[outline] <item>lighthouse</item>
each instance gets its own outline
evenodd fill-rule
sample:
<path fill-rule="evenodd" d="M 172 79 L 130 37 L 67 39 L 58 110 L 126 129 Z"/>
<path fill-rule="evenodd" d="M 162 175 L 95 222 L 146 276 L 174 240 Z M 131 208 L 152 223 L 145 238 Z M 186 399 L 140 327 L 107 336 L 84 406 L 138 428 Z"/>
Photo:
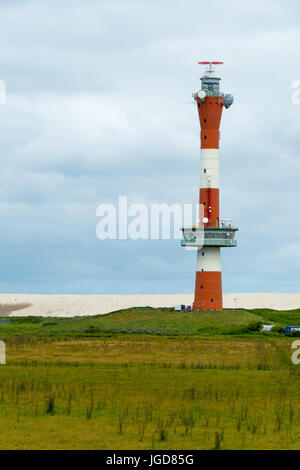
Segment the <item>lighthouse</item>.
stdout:
<path fill-rule="evenodd" d="M 193 310 L 219 310 L 223 309 L 221 259 L 220 252 L 221 247 L 235 247 L 237 243 L 234 237 L 237 230 L 230 219 L 221 219 L 219 213 L 219 156 L 220 128 L 221 119 L 224 108 L 229 109 L 233 102 L 233 95 L 220 92 L 220 78 L 215 76 L 214 66 L 222 64 L 222 62 L 197 62 L 206 66 L 204 74 L 201 78 L 201 89 L 192 95 L 197 106 L 201 130 L 200 171 L 199 218 L 195 226 L 182 228 L 183 236 L 180 244 L 185 247 L 194 247 L 197 251 L 197 258 Z"/>

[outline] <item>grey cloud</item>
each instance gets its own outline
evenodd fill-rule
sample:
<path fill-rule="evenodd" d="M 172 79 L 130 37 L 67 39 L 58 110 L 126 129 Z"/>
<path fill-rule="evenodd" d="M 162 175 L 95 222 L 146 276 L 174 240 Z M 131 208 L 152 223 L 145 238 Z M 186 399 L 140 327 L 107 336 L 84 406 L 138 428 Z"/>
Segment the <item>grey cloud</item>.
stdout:
<path fill-rule="evenodd" d="M 54 1 L 1 2 L 0 11 L 0 78 L 7 84 L 7 105 L 0 107 L 1 172 L 0 176 L 1 254 L 3 265 L 7 266 L 1 277 L 1 291 L 118 293 L 193 292 L 195 257 L 181 249 L 177 241 L 145 242 L 100 242 L 96 237 L 96 207 L 102 202 L 117 202 L 118 194 L 127 194 L 132 202 L 196 202 L 199 182 L 199 126 L 196 109 L 191 103 L 191 93 L 199 87 L 200 67 L 195 63 L 201 59 L 224 59 L 225 64 L 220 70 L 223 89 L 235 94 L 235 103 L 223 116 L 221 134 L 221 215 L 234 218 L 240 227 L 238 249 L 222 251 L 224 291 L 296 291 L 299 280 L 297 265 L 300 230 L 300 217 L 297 213 L 299 197 L 299 130 L 300 106 L 291 105 L 292 81 L 300 78 L 298 4 L 294 2 L 269 1 L 244 4 L 234 1 L 190 2 L 168 1 Z"/>

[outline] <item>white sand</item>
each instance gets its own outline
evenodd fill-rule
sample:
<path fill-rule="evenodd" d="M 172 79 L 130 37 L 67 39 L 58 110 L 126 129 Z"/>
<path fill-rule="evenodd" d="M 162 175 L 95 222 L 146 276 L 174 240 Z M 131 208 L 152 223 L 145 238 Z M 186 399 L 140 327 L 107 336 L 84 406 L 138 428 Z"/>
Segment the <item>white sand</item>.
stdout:
<path fill-rule="evenodd" d="M 10 294 L 0 294 L 0 305 L 7 304 L 17 305 L 18 304 L 31 304 L 31 306 L 14 312 L 12 307 L 12 314 L 16 316 L 25 316 L 29 315 L 67 317 L 75 316 L 103 314 L 117 310 L 137 306 L 166 307 L 182 304 L 191 305 L 193 300 L 193 295 L 184 294 L 168 295 L 54 295 Z M 300 294 L 283 294 L 261 293 L 255 293 L 251 294 L 224 294 L 224 308 L 271 308 L 281 310 L 286 310 L 300 308 Z"/>

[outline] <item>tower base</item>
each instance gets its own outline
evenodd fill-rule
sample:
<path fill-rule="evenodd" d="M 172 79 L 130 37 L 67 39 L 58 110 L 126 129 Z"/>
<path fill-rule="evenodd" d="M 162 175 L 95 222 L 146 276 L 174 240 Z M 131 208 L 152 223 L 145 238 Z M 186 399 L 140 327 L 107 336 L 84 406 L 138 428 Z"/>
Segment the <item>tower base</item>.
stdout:
<path fill-rule="evenodd" d="M 223 310 L 222 293 L 222 279 L 220 271 L 196 271 L 195 294 L 193 308 L 195 310 Z"/>

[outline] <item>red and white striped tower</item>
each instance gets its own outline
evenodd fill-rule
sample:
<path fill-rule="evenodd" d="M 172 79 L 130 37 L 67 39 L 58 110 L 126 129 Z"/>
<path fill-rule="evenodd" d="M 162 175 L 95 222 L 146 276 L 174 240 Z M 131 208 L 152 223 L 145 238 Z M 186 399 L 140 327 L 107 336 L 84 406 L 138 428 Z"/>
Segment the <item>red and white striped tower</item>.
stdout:
<path fill-rule="evenodd" d="M 201 89 L 193 95 L 197 105 L 201 129 L 200 187 L 199 204 L 203 205 L 202 218 L 198 227 L 186 228 L 182 229 L 184 237 L 182 241 L 182 246 L 192 246 L 197 248 L 197 259 L 195 291 L 193 310 L 206 310 L 210 309 L 219 310 L 223 309 L 222 294 L 220 247 L 237 246 L 233 236 L 238 229 L 232 226 L 231 220 L 220 220 L 219 211 L 219 155 L 220 125 L 223 107 L 229 108 L 233 102 L 233 96 L 229 94 L 225 95 L 219 91 L 220 78 L 214 76 L 213 64 L 219 64 L 223 62 L 199 62 L 199 64 L 207 64 L 208 68 L 201 79 Z M 200 236 L 201 226 L 204 227 L 204 235 Z M 192 230 L 194 237 L 190 236 Z"/>

